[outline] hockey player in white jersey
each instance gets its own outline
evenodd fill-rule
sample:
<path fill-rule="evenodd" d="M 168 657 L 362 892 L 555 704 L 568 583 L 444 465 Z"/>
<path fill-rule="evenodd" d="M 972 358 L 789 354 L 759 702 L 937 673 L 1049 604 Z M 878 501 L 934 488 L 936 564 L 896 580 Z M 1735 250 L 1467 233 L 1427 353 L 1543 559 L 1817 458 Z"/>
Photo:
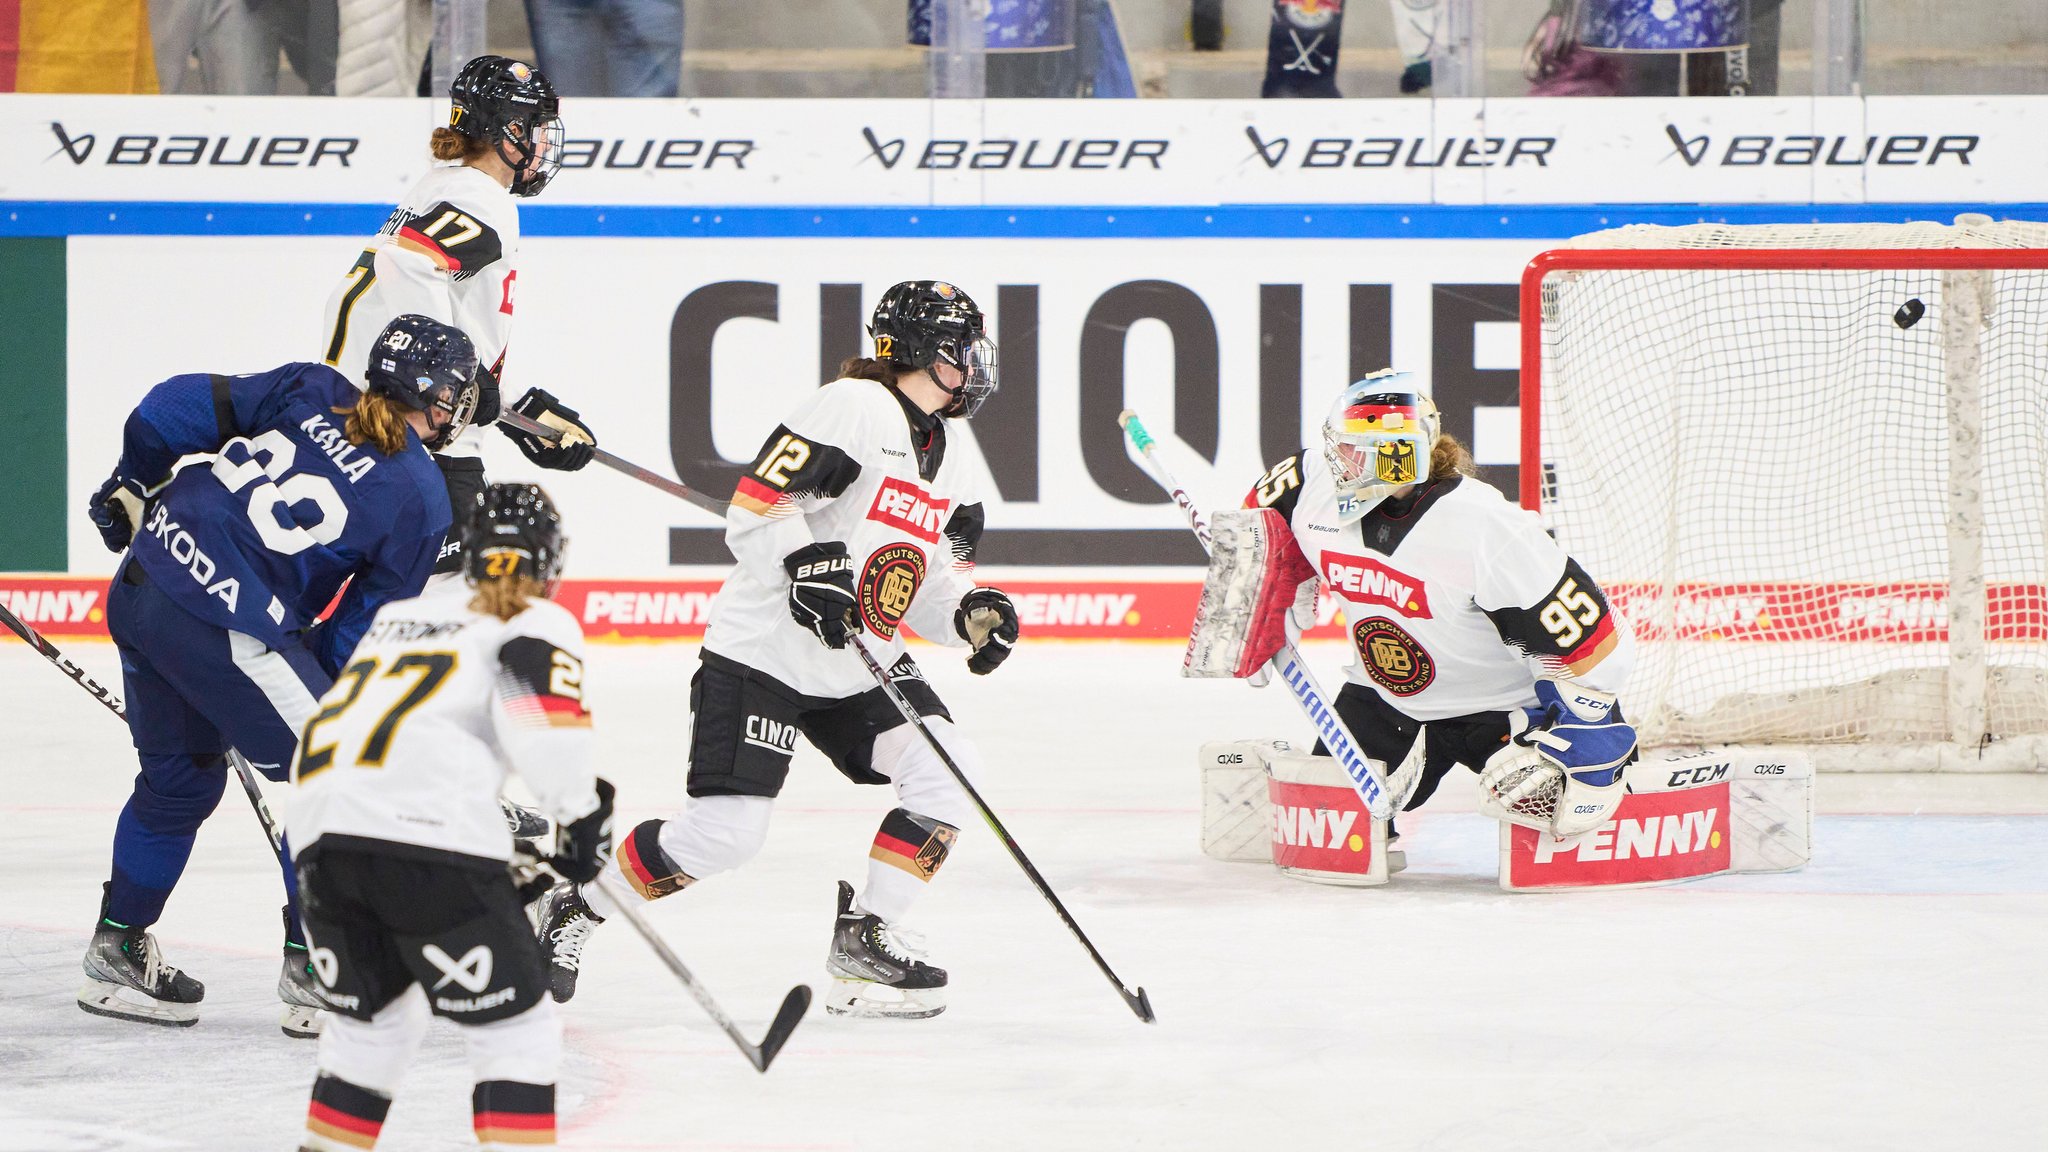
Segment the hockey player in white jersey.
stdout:
<path fill-rule="evenodd" d="M 1420 735 L 1425 758 L 1407 810 L 1427 799 L 1454 763 L 1479 771 L 1489 813 L 1567 838 L 1604 824 L 1622 798 L 1624 766 L 1634 758 L 1635 736 L 1616 699 L 1633 659 L 1633 640 L 1594 580 L 1546 534 L 1537 518 L 1476 477 L 1470 453 L 1442 427 L 1435 405 L 1410 374 L 1383 372 L 1346 386 L 1325 421 L 1322 446 L 1284 458 L 1258 480 L 1245 502 L 1247 509 L 1272 509 L 1280 522 L 1271 546 L 1285 553 L 1269 562 L 1266 594 L 1294 598 L 1283 627 L 1290 636 L 1312 620 L 1316 584 L 1339 600 L 1352 648 L 1335 708 L 1369 756 L 1387 765 L 1401 764 Z M 1198 620 L 1195 644 L 1208 643 L 1205 631 L 1238 623 Z M 1404 861 L 1390 827 L 1389 862 Z"/>
<path fill-rule="evenodd" d="M 360 351 L 396 313 L 421 313 L 462 329 L 478 348 L 482 395 L 472 432 L 435 454 L 459 520 L 485 485 L 480 430 L 499 419 L 499 380 L 504 371 L 513 320 L 521 234 L 518 201 L 544 191 L 560 168 L 563 141 L 558 99 L 546 76 L 525 64 L 499 55 L 469 60 L 452 83 L 450 125 L 434 129 L 430 148 L 437 161 L 403 198 L 333 291 L 325 307 L 320 358 L 362 386 Z M 576 412 L 536 387 L 513 404 L 513 410 L 564 432 L 558 444 L 500 425 L 536 466 L 560 470 L 578 470 L 589 462 L 595 439 Z M 459 533 L 453 533 L 436 573 L 460 573 Z"/>
<path fill-rule="evenodd" d="M 895 284 L 880 300 L 871 321 L 874 358 L 848 360 L 837 379 L 810 395 L 770 436 L 734 494 L 726 538 L 739 563 L 716 599 L 690 697 L 694 715 L 687 788 L 692 800 L 678 818 L 643 822 L 622 839 L 614 870 L 649 901 L 745 863 L 762 845 L 799 733 L 857 784 L 893 784 L 899 805 L 884 817 L 871 845 L 864 890 L 842 882 L 827 966 L 835 982 L 826 1007 L 835 1014 L 922 1018 L 942 1011 L 946 972 L 920 960 L 895 927 L 939 868 L 975 808 L 936 755 L 895 710 L 849 643 L 856 632 L 958 763 L 973 776 L 979 759 L 904 649 L 903 626 L 932 641 L 971 648 L 969 670 L 984 675 L 1004 662 L 1018 636 L 1018 614 L 1003 592 L 975 585 L 970 573 L 984 517 L 964 460 L 949 440 L 949 419 L 969 419 L 996 387 L 994 352 L 978 308 L 960 289 L 940 281 Z M 571 996 L 586 940 L 611 905 L 603 889 L 557 887 L 540 904 L 541 931 L 557 999 Z"/>
<path fill-rule="evenodd" d="M 552 1146 L 561 1031 L 522 896 L 507 869 L 515 845 L 499 806 L 500 789 L 515 771 L 559 829 L 553 869 L 570 879 L 594 879 L 610 855 L 612 788 L 593 775 L 580 628 L 571 614 L 550 600 L 563 552 L 558 519 L 544 492 L 532 485 L 493 485 L 467 526 L 468 582 L 448 581 L 422 597 L 386 605 L 304 730 L 293 770 L 298 789 L 287 816 L 313 969 L 331 1017 L 323 1031 L 301 1152 L 357 1152 L 374 1146 L 403 1073 L 434 1014 L 461 1024 L 472 1070 L 474 1135 L 486 1150 Z"/>

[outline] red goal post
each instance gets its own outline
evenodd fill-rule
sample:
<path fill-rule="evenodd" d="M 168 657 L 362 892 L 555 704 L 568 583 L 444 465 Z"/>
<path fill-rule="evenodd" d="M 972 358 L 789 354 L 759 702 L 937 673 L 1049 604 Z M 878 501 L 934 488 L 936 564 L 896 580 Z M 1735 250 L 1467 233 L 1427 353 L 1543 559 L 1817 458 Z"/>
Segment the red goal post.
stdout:
<path fill-rule="evenodd" d="M 1957 224 L 1637 227 L 1593 234 L 1534 258 L 1522 276 L 1521 497 L 1604 587 L 1637 636 L 1638 660 L 1623 702 L 1650 746 L 1726 743 L 1796 745 L 1832 770 L 2038 770 L 2048 767 L 2048 225 L 1967 218 Z"/>

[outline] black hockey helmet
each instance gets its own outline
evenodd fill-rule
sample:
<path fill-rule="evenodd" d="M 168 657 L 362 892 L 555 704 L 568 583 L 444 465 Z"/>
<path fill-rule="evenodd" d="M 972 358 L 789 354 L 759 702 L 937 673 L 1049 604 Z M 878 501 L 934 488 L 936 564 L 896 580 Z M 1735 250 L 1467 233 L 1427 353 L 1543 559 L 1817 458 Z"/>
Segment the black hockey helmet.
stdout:
<path fill-rule="evenodd" d="M 510 192 L 527 198 L 541 192 L 560 169 L 563 140 L 558 97 L 552 85 L 538 69 L 507 57 L 488 55 L 471 59 L 452 82 L 449 94 L 452 104 L 449 127 L 464 137 L 493 143 L 500 158 L 514 170 Z"/>
<path fill-rule="evenodd" d="M 875 358 L 904 371 L 924 370 L 954 399 L 938 414 L 969 419 L 998 388 L 996 346 L 986 333 L 983 313 L 964 291 L 948 282 L 924 280 L 898 283 L 885 292 L 875 308 L 868 330 L 875 343 Z M 943 361 L 961 371 L 962 385 L 957 389 L 945 389 L 933 367 Z"/>
<path fill-rule="evenodd" d="M 448 414 L 449 421 L 423 441 L 430 450 L 440 450 L 460 435 L 474 417 L 481 393 L 476 352 L 470 339 L 459 329 L 419 314 L 403 314 L 392 319 L 373 344 L 365 374 L 366 389 L 415 411 L 439 410 Z"/>
<path fill-rule="evenodd" d="M 462 537 L 468 579 L 472 584 L 493 577 L 524 576 L 552 589 L 561 569 L 566 540 L 562 534 L 559 514 L 545 491 L 538 485 L 522 483 L 489 484 L 465 524 Z"/>

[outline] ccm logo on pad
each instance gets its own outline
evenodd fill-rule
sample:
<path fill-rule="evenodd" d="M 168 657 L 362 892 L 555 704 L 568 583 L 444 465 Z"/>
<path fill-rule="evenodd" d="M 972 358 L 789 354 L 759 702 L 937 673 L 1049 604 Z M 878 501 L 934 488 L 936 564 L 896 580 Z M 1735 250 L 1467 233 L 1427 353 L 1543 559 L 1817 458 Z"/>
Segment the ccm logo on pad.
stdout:
<path fill-rule="evenodd" d="M 1432 616 L 1422 581 L 1369 558 L 1329 551 L 1322 554 L 1324 583 L 1336 594 L 1356 604 L 1388 608 L 1401 615 L 1411 618 L 1428 618 Z"/>
<path fill-rule="evenodd" d="M 936 544 L 941 534 L 946 513 L 953 501 L 936 499 L 920 487 L 893 477 L 884 477 L 868 515 L 869 519 L 898 527 L 929 544 Z"/>

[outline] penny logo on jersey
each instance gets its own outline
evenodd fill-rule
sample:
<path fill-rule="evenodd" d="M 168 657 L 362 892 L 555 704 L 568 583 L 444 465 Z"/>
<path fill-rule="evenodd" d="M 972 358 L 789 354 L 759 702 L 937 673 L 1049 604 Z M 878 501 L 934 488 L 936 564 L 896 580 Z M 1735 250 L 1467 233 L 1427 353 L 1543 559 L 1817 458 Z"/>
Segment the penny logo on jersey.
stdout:
<path fill-rule="evenodd" d="M 861 578 L 859 597 L 861 620 L 865 629 L 885 640 L 893 639 L 900 624 L 926 574 L 927 568 L 925 555 L 913 545 L 897 544 L 880 549 L 869 560 Z"/>
<path fill-rule="evenodd" d="M 1322 578 L 1326 587 L 1346 600 L 1362 606 L 1388 608 L 1405 617 L 1427 619 L 1432 617 L 1423 582 L 1387 565 L 1369 558 L 1326 550 L 1322 555 Z"/>
<path fill-rule="evenodd" d="M 868 514 L 868 519 L 896 527 L 929 544 L 935 544 L 939 538 L 952 501 L 933 497 L 921 487 L 894 477 L 884 477 Z"/>
<path fill-rule="evenodd" d="M 1359 622 L 1353 630 L 1354 640 L 1367 673 L 1376 684 L 1397 696 L 1408 696 L 1424 691 L 1434 679 L 1435 669 L 1433 659 L 1413 637 L 1393 622 L 1382 618 L 1369 618 Z"/>

